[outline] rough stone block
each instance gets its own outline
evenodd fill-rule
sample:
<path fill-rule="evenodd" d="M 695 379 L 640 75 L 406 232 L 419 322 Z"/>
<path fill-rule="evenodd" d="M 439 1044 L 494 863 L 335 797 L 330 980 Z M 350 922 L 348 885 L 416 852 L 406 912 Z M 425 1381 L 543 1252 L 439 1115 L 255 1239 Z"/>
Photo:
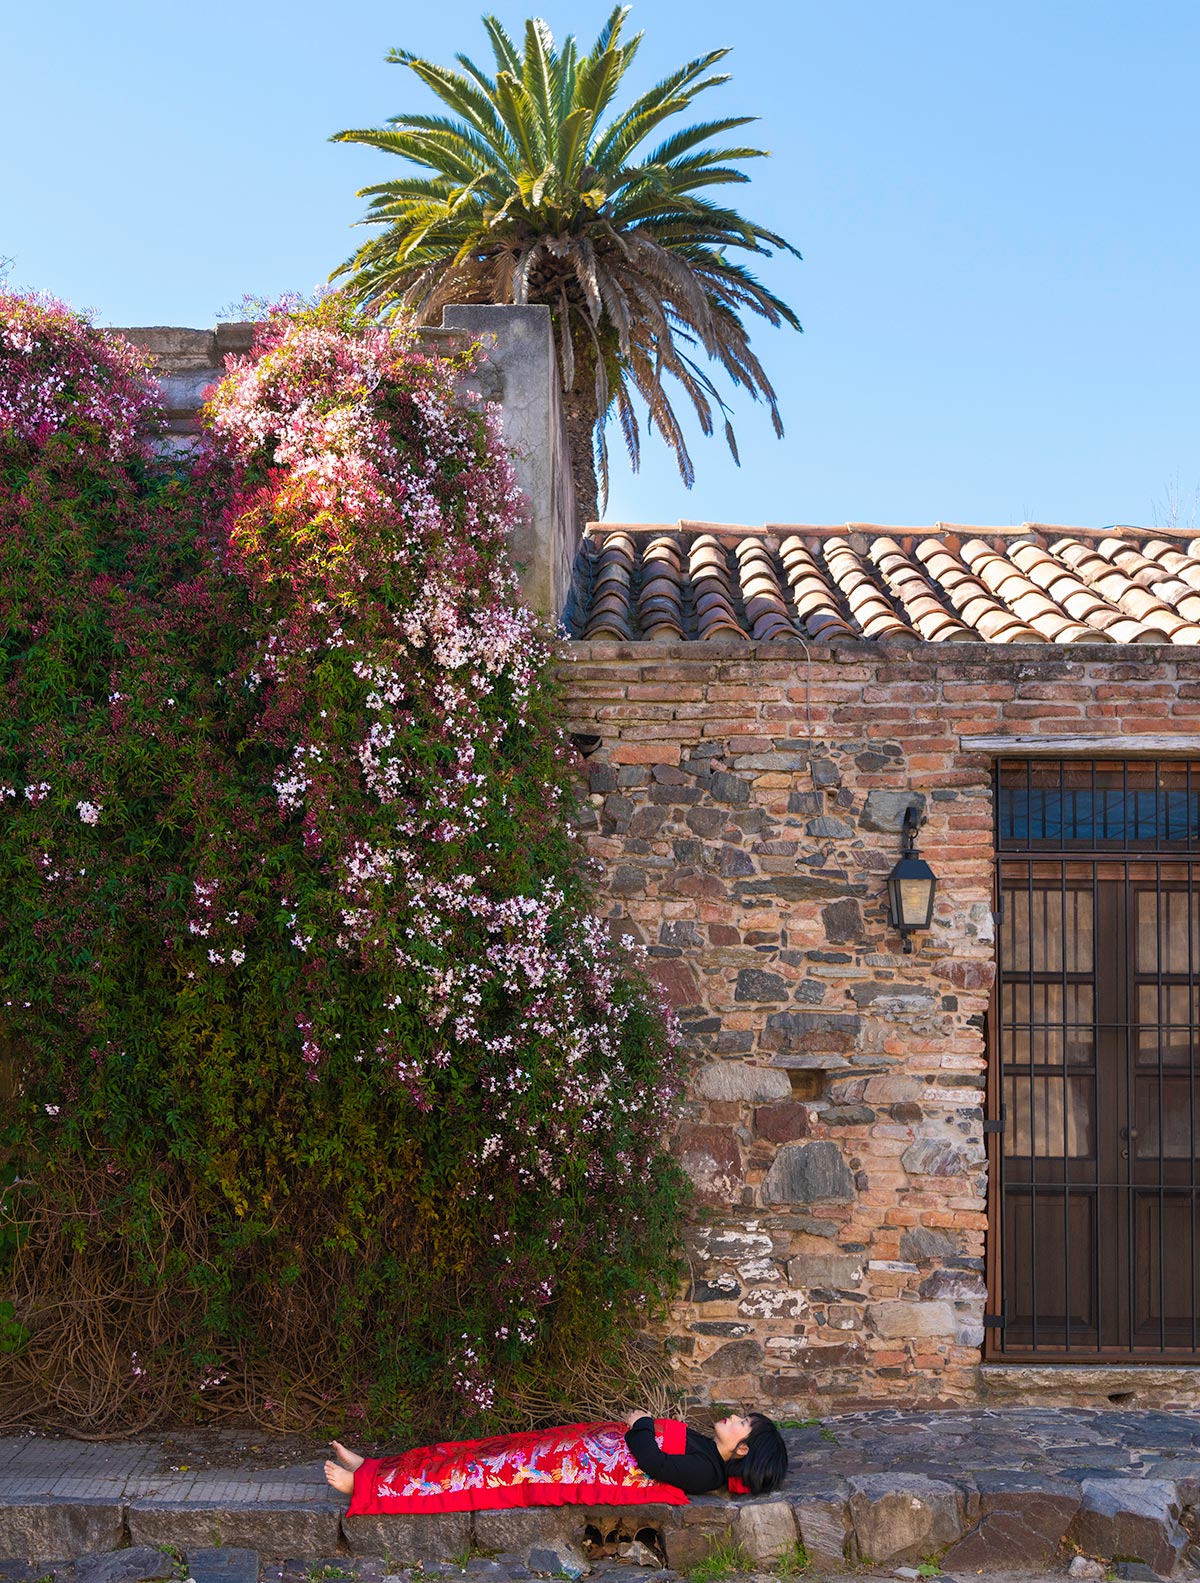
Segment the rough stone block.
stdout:
<path fill-rule="evenodd" d="M 788 1501 L 779 1499 L 749 1502 L 739 1505 L 733 1531 L 734 1542 L 749 1559 L 760 1566 L 768 1566 L 780 1559 L 797 1541 L 796 1520 Z"/>
<path fill-rule="evenodd" d="M 527 1564 L 535 1576 L 577 1578 L 591 1570 L 581 1551 L 566 1541 L 559 1540 L 555 1542 L 533 1547 L 530 1551 Z"/>
<path fill-rule="evenodd" d="M 1079 1485 L 1044 1475 L 1017 1470 L 985 1470 L 974 1476 L 980 1497 L 978 1520 L 973 1528 L 941 1558 L 948 1572 L 1021 1571 L 1042 1572 L 1051 1566 L 1082 1500 Z"/>
<path fill-rule="evenodd" d="M 1174 1483 L 1165 1479 L 1113 1478 L 1083 1479 L 1083 1499 L 1067 1535 L 1083 1550 L 1095 1556 L 1143 1562 L 1162 1575 L 1169 1575 L 1183 1554 L 1188 1539 L 1179 1521 L 1180 1503 Z"/>
<path fill-rule="evenodd" d="M 1091 1558 L 1081 1555 L 1076 1555 L 1071 1560 L 1066 1573 L 1070 1578 L 1086 1580 L 1086 1583 L 1100 1583 L 1108 1576 L 1106 1565 Z"/>
<path fill-rule="evenodd" d="M 760 1040 L 761 1047 L 783 1053 L 833 1055 L 853 1051 L 862 1028 L 862 1018 L 856 1014 L 809 1010 L 799 1011 L 784 1011 L 770 1014 Z"/>
<path fill-rule="evenodd" d="M 842 1479 L 801 1478 L 788 1480 L 787 1494 L 796 1516 L 802 1542 L 813 1566 L 819 1568 L 837 1568 L 846 1565 L 846 1544 L 849 1531 L 848 1488 Z"/>
<path fill-rule="evenodd" d="M 821 917 L 827 941 L 834 944 L 842 944 L 859 939 L 863 932 L 863 921 L 860 903 L 851 897 L 829 904 L 821 909 Z"/>
<path fill-rule="evenodd" d="M 0 1506 L 0 1559 L 26 1559 L 36 1562 L 75 1558 L 91 1553 L 115 1549 L 123 1543 L 125 1507 L 118 1501 L 47 1497 L 40 1500 L 20 1501 Z"/>
<path fill-rule="evenodd" d="M 734 1513 L 727 1509 L 723 1514 L 704 1513 L 701 1521 L 678 1520 L 682 1514 L 676 1513 L 677 1526 L 667 1527 L 663 1535 L 668 1567 L 675 1572 L 685 1572 L 703 1562 L 717 1544 L 728 1541 L 733 1527 Z M 696 1512 L 692 1509 L 687 1516 L 696 1517 Z"/>
<path fill-rule="evenodd" d="M 890 1473 L 851 1477 L 849 1505 L 858 1557 L 878 1563 L 917 1562 L 957 1541 L 965 1531 L 966 1505 L 963 1491 L 958 1485 L 917 1474 Z"/>
<path fill-rule="evenodd" d="M 957 1322 L 953 1306 L 946 1302 L 927 1302 L 897 1299 L 872 1303 L 867 1306 L 868 1317 L 873 1324 L 878 1335 L 887 1338 L 905 1338 L 919 1336 L 954 1336 Z"/>
<path fill-rule="evenodd" d="M 732 1128 L 701 1124 L 685 1123 L 678 1128 L 672 1147 L 683 1168 L 694 1184 L 699 1202 L 715 1206 L 725 1206 L 736 1200 L 742 1181 L 742 1171 L 737 1138 Z"/>
<path fill-rule="evenodd" d="M 924 1299 L 956 1301 L 982 1301 L 986 1296 L 986 1288 L 983 1275 L 980 1271 L 942 1268 L 934 1271 L 919 1285 L 919 1295 Z"/>
<path fill-rule="evenodd" d="M 877 789 L 868 792 L 860 822 L 863 829 L 880 832 L 899 833 L 902 827 L 905 813 L 909 807 L 915 808 L 920 816 L 924 814 L 926 800 L 923 794 L 912 792 L 896 792 Z"/>
<path fill-rule="evenodd" d="M 767 1203 L 851 1202 L 855 1196 L 854 1180 L 836 1143 L 827 1139 L 801 1145 L 786 1145 L 780 1149 L 763 1184 L 763 1200 Z"/>
<path fill-rule="evenodd" d="M 818 839 L 845 839 L 854 835 L 854 828 L 846 821 L 832 815 L 821 815 L 807 822 L 806 832 L 809 836 Z"/>
<path fill-rule="evenodd" d="M 900 1256 L 903 1261 L 917 1263 L 930 1259 L 951 1257 L 960 1251 L 959 1242 L 950 1234 L 934 1229 L 922 1227 L 913 1227 L 902 1234 L 900 1245 Z"/>
<path fill-rule="evenodd" d="M 738 1001 L 767 1002 L 778 1002 L 784 1000 L 788 993 L 787 981 L 779 974 L 756 968 L 743 968 L 737 975 L 734 998 Z"/>
<path fill-rule="evenodd" d="M 778 1144 L 794 1142 L 807 1136 L 809 1132 L 812 1114 L 808 1106 L 789 1099 L 776 1103 L 770 1104 L 754 1110 L 754 1130 L 757 1136 L 765 1141 Z M 780 1072 L 788 1086 L 790 1095 L 790 1081 L 785 1072 Z"/>
<path fill-rule="evenodd" d="M 943 1177 L 966 1175 L 982 1165 L 984 1157 L 982 1146 L 973 1147 L 943 1139 L 922 1138 L 917 1140 L 906 1149 L 901 1157 L 901 1164 L 910 1175 L 925 1175 Z"/>
<path fill-rule="evenodd" d="M 745 1317 L 765 1319 L 799 1318 L 808 1307 L 808 1300 L 803 1292 L 785 1288 L 760 1288 L 746 1294 L 738 1306 L 738 1313 Z"/>
<path fill-rule="evenodd" d="M 79 1559 L 76 1568 L 77 1583 L 158 1583 L 176 1576 L 177 1563 L 173 1555 L 156 1546 L 141 1544 Z"/>
<path fill-rule="evenodd" d="M 797 1256 L 788 1262 L 788 1279 L 792 1286 L 806 1289 L 813 1288 L 854 1289 L 861 1286 L 865 1259 L 860 1255 L 824 1253 Z"/>
<path fill-rule="evenodd" d="M 582 1512 L 577 1508 L 542 1507 L 473 1512 L 473 1544 L 478 1550 L 510 1553 L 526 1561 L 531 1547 L 552 1545 L 557 1542 L 578 1543 L 582 1538 L 585 1522 Z"/>
<path fill-rule="evenodd" d="M 726 771 L 716 771 L 708 779 L 708 788 L 714 800 L 728 804 L 744 804 L 750 801 L 750 788 L 748 782 L 737 775 Z"/>
<path fill-rule="evenodd" d="M 689 1239 L 700 1257 L 711 1260 L 739 1260 L 770 1255 L 772 1248 L 771 1236 L 757 1230 L 745 1230 L 714 1226 L 697 1226 L 691 1232 Z"/>
<path fill-rule="evenodd" d="M 472 1512 L 438 1514 L 342 1517 L 342 1533 L 352 1555 L 382 1555 L 401 1563 L 447 1560 L 468 1550 L 471 1538 Z"/>
<path fill-rule="evenodd" d="M 736 1340 L 724 1344 L 706 1360 L 706 1370 L 709 1375 L 718 1378 L 729 1378 L 750 1373 L 761 1367 L 763 1356 L 762 1346 L 751 1340 Z"/>
<path fill-rule="evenodd" d="M 695 1083 L 696 1090 L 701 1097 L 712 1100 L 737 1101 L 758 1104 L 790 1099 L 791 1085 L 786 1073 L 778 1068 L 756 1067 L 741 1061 L 728 1060 L 716 1062 L 702 1069 Z"/>
<path fill-rule="evenodd" d="M 129 1533 L 133 1544 L 170 1544 L 182 1549 L 235 1547 L 254 1550 L 264 1555 L 319 1557 L 335 1554 L 338 1548 L 340 1507 L 335 1503 L 303 1505 L 293 1501 L 252 1501 L 243 1505 L 185 1502 L 148 1498 L 130 1502 L 128 1510 Z"/>

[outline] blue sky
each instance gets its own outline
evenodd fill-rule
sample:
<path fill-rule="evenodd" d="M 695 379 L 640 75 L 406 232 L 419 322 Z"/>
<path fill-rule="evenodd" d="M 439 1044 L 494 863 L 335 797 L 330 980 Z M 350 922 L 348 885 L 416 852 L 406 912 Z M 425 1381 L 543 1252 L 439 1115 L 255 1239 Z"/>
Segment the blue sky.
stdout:
<path fill-rule="evenodd" d="M 731 44 L 732 84 L 709 95 L 709 113 L 757 113 L 756 140 L 773 154 L 735 194 L 744 211 L 790 238 L 805 258 L 762 260 L 760 274 L 798 310 L 805 334 L 760 330 L 755 343 L 779 390 L 788 435 L 776 442 L 762 409 L 739 403 L 740 470 L 717 441 L 696 440 L 697 486 L 684 491 L 663 446 L 649 446 L 641 475 L 631 476 L 615 441 L 611 519 L 1000 524 L 1025 520 L 1084 524 L 1194 522 L 1200 478 L 1197 155 L 1200 151 L 1200 9 L 1190 0 L 1079 4 L 1074 0 L 847 0 L 819 5 L 638 0 L 630 21 L 645 31 L 635 88 L 708 48 Z M 207 0 L 203 6 L 52 0 L 9 9 L 0 113 L 0 254 L 14 257 L 10 284 L 48 289 L 108 323 L 208 325 L 241 295 L 312 289 L 355 245 L 356 189 L 402 168 L 386 155 L 326 142 L 330 133 L 425 103 L 415 78 L 382 58 L 393 44 L 448 62 L 457 50 L 484 57 L 479 3 L 358 3 L 342 10 L 304 0 Z M 555 32 L 593 37 L 609 7 L 555 0 L 540 9 Z M 528 8 L 492 6 L 516 30 Z"/>

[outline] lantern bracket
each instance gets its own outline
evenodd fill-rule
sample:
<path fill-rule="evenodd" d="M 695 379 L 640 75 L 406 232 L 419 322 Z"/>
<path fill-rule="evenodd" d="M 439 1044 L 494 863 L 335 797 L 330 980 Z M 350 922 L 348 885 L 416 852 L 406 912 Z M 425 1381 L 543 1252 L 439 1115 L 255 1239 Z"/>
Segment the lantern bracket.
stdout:
<path fill-rule="evenodd" d="M 906 808 L 904 813 L 901 832 L 902 838 L 902 855 L 912 852 L 915 847 L 917 832 L 924 821 L 917 806 L 910 803 Z"/>

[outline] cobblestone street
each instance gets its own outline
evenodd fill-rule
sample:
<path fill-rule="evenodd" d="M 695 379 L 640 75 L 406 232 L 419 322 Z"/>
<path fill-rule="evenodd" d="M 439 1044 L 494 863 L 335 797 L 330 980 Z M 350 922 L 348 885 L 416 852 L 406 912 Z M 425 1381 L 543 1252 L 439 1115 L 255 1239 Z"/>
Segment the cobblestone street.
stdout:
<path fill-rule="evenodd" d="M 805 1560 L 809 1578 L 849 1569 L 858 1575 L 929 1577 L 935 1564 L 949 1577 L 1031 1578 L 1063 1571 L 1073 1558 L 1076 1576 L 1191 1576 L 1200 1491 L 1200 1415 L 1167 1412 L 997 1408 L 935 1413 L 872 1411 L 787 1426 L 791 1469 L 783 1491 L 754 1501 L 699 1496 L 684 1508 L 541 1508 L 433 1516 L 345 1519 L 308 1448 L 293 1443 L 247 1445 L 236 1433 L 209 1439 L 203 1467 L 186 1462 L 186 1439 L 99 1444 L 27 1435 L 0 1441 L 0 1583 L 53 1577 L 55 1583 L 334 1583 L 340 1577 L 376 1583 L 389 1576 L 464 1577 L 482 1583 L 550 1576 L 639 1577 L 658 1583 L 686 1573 L 705 1583 L 724 1575 L 791 1576 Z"/>

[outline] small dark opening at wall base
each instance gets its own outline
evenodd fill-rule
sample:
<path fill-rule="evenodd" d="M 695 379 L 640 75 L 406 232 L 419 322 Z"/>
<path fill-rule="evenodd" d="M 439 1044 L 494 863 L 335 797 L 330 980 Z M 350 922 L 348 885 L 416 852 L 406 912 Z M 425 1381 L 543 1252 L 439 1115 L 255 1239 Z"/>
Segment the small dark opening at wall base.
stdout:
<path fill-rule="evenodd" d="M 1136 1401 L 1136 1392 L 1132 1390 L 1126 1390 L 1124 1391 L 1117 1391 L 1109 1394 L 1107 1399 L 1114 1405 L 1126 1405 Z"/>

